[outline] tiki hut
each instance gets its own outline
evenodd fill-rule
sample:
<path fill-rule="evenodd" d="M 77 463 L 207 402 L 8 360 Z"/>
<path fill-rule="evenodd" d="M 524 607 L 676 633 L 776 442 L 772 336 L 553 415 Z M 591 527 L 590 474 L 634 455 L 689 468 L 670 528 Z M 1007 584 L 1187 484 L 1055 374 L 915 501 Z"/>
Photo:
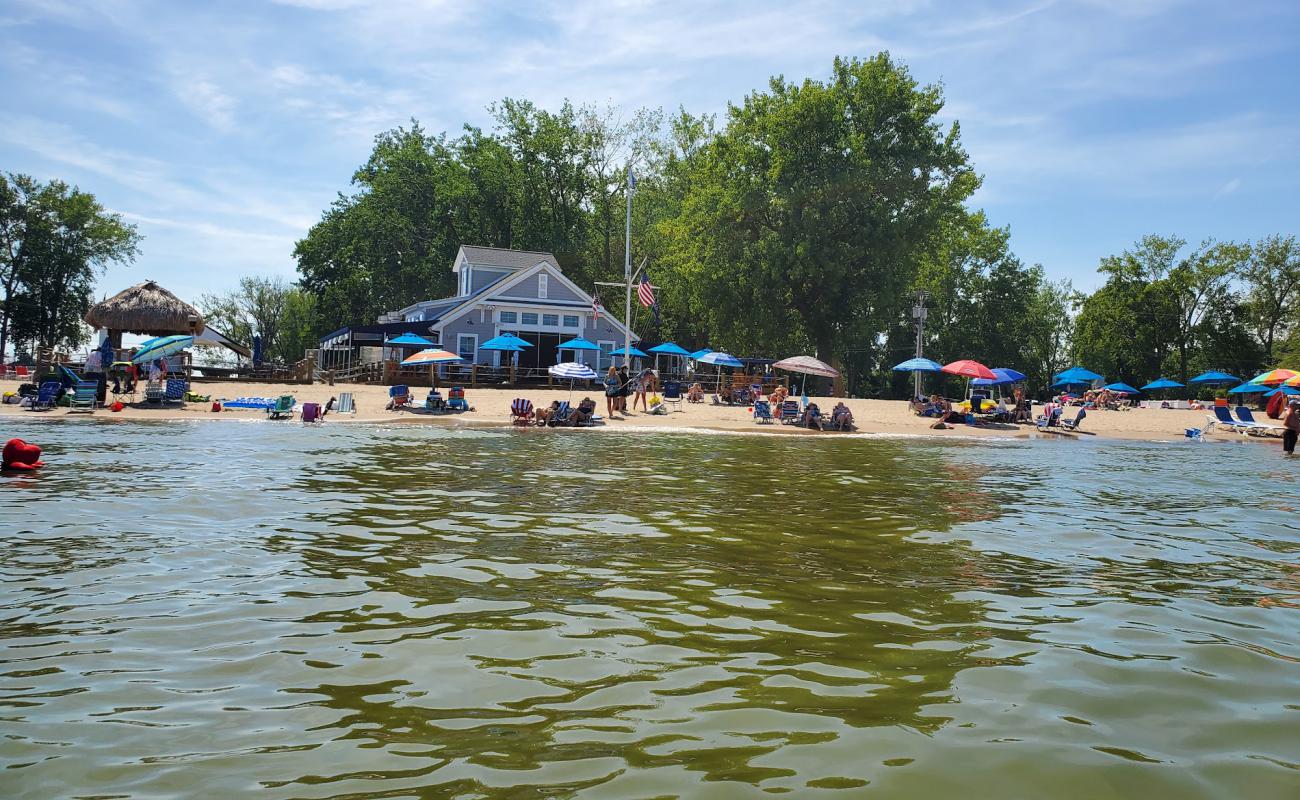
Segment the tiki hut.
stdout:
<path fill-rule="evenodd" d="M 199 310 L 180 299 L 151 280 L 127 289 L 91 307 L 83 320 L 93 328 L 106 328 L 115 345 L 120 346 L 121 333 L 159 336 L 178 334 L 200 335 L 205 329 L 203 317 Z"/>

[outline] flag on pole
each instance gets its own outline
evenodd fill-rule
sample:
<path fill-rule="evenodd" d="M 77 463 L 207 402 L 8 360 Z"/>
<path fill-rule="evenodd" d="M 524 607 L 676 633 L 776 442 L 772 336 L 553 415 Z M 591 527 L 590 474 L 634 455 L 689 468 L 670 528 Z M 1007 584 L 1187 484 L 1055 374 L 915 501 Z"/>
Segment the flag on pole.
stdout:
<path fill-rule="evenodd" d="M 592 302 L 593 322 L 599 322 L 601 315 L 601 304 L 598 295 L 594 294 L 593 293 Z"/>
<path fill-rule="evenodd" d="M 629 191 L 634 191 L 636 188 L 637 181 L 629 163 L 628 170 L 628 187 Z"/>
<path fill-rule="evenodd" d="M 651 308 L 654 314 L 656 325 L 659 321 L 659 306 L 648 274 L 648 270 L 642 272 L 642 278 L 637 291 L 638 300 L 643 307 Z"/>

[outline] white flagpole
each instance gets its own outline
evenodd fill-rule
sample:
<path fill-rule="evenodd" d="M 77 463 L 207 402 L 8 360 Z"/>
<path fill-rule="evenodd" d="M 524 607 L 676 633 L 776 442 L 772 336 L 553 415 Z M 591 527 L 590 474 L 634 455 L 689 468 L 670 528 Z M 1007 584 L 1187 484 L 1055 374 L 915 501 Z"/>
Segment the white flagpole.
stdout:
<path fill-rule="evenodd" d="M 632 283 L 632 275 L 630 257 L 630 237 L 631 209 L 633 186 L 631 167 L 629 162 L 628 170 L 625 242 L 625 281 L 626 285 L 625 326 L 625 334 L 624 363 L 630 368 L 630 334 Z"/>

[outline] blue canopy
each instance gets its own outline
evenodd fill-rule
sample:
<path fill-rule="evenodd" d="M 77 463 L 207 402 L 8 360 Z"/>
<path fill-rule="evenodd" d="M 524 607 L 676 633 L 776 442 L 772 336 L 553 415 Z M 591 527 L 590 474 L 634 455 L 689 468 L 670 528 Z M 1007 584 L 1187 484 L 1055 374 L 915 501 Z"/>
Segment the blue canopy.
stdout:
<path fill-rule="evenodd" d="M 636 357 L 648 358 L 648 354 L 633 346 L 630 350 L 631 356 Z M 610 356 L 622 356 L 626 355 L 625 348 L 619 348 L 610 352 Z"/>
<path fill-rule="evenodd" d="M 707 347 L 696 351 L 690 354 L 690 359 L 698 360 L 704 356 L 714 351 Z"/>
<path fill-rule="evenodd" d="M 485 342 L 478 349 L 489 350 L 512 351 L 518 352 L 534 345 L 512 333 L 504 333 Z"/>
<path fill-rule="evenodd" d="M 1049 388 L 1054 389 L 1068 389 L 1072 387 L 1090 387 L 1092 382 L 1087 382 L 1064 380 L 1052 384 Z"/>
<path fill-rule="evenodd" d="M 1123 382 L 1116 382 L 1107 385 L 1102 388 L 1114 392 L 1129 394 L 1139 394 L 1140 391 Z"/>
<path fill-rule="evenodd" d="M 1180 388 L 1184 388 L 1183 384 L 1162 377 L 1143 386 L 1141 391 L 1147 391 L 1163 389 Z"/>
<path fill-rule="evenodd" d="M 599 351 L 600 347 L 596 344 L 589 341 L 582 337 L 578 337 L 558 345 L 557 349 L 564 350 L 576 350 Z"/>
<path fill-rule="evenodd" d="M 745 366 L 740 360 L 724 352 L 711 352 L 698 360 L 702 363 L 710 364 L 718 366 L 741 367 Z"/>
<path fill-rule="evenodd" d="M 193 346 L 194 337 L 189 335 L 175 335 L 156 338 L 149 341 L 138 350 L 132 360 L 136 364 L 142 364 L 150 361 L 168 357 Z"/>
<path fill-rule="evenodd" d="M 1238 384 L 1243 381 L 1239 378 L 1223 372 L 1215 371 L 1209 371 L 1190 379 L 1189 384 L 1196 384 L 1212 385 L 1219 384 Z"/>
<path fill-rule="evenodd" d="M 1228 394 L 1241 394 L 1264 393 L 1269 391 L 1269 387 L 1260 384 L 1256 384 L 1247 382 L 1228 390 Z"/>
<path fill-rule="evenodd" d="M 971 385 L 982 386 L 993 386 L 1009 384 L 1020 382 L 1025 380 L 1026 376 L 1018 371 L 1007 368 L 993 368 L 991 371 L 998 377 L 995 379 L 990 379 L 976 378 L 971 381 Z"/>
<path fill-rule="evenodd" d="M 1286 395 L 1292 395 L 1290 396 L 1300 395 L 1300 389 L 1295 388 L 1287 385 L 1282 385 L 1268 392 L 1263 396 L 1270 397 L 1280 392 Z"/>
<path fill-rule="evenodd" d="M 1103 376 L 1081 367 L 1076 366 L 1066 370 L 1054 376 L 1056 383 L 1062 385 L 1071 384 L 1076 385 L 1089 384 L 1095 381 L 1104 380 Z"/>
<path fill-rule="evenodd" d="M 436 347 L 435 343 L 430 340 L 416 334 L 410 333 L 404 333 L 385 342 L 385 346 L 398 347 L 414 347 L 427 348 Z"/>
<path fill-rule="evenodd" d="M 648 349 L 649 353 L 690 357 L 691 353 L 673 342 L 666 342 Z"/>
<path fill-rule="evenodd" d="M 926 372 L 940 372 L 943 366 L 934 361 L 923 358 L 914 358 L 903 362 L 893 367 L 893 371 Z"/>

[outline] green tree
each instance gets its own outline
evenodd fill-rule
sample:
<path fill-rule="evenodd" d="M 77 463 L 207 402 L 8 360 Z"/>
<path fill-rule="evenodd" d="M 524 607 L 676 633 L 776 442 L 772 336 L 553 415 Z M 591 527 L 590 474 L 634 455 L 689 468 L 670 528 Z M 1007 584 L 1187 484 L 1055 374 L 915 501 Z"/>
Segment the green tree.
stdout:
<path fill-rule="evenodd" d="M 1300 248 L 1294 236 L 1272 235 L 1254 244 L 1241 272 L 1247 284 L 1246 311 L 1250 326 L 1262 346 L 1264 363 L 1271 365 L 1276 363 L 1278 354 L 1274 345 L 1280 340 L 1287 338 L 1300 322 Z"/>
<path fill-rule="evenodd" d="M 316 341 L 316 297 L 278 277 L 246 276 L 240 280 L 239 287 L 226 293 L 202 295 L 198 303 L 209 323 L 236 341 L 249 345 L 255 336 L 261 338 L 263 356 L 268 361 L 290 363 L 297 362 Z"/>
<path fill-rule="evenodd" d="M 919 87 L 906 70 L 883 53 L 869 60 L 836 59 L 830 80 L 796 84 L 774 77 L 767 92 L 756 92 L 729 110 L 727 127 L 703 152 L 677 224 L 673 261 L 678 277 L 693 288 L 693 306 L 711 319 L 714 335 L 725 344 L 747 332 L 768 348 L 811 346 L 821 358 L 839 363 L 846 349 L 863 346 L 888 327 L 916 270 L 927 239 L 945 216 L 957 213 L 979 183 L 960 146 L 957 125 L 945 130 L 934 120 L 944 103 L 938 86 Z"/>

